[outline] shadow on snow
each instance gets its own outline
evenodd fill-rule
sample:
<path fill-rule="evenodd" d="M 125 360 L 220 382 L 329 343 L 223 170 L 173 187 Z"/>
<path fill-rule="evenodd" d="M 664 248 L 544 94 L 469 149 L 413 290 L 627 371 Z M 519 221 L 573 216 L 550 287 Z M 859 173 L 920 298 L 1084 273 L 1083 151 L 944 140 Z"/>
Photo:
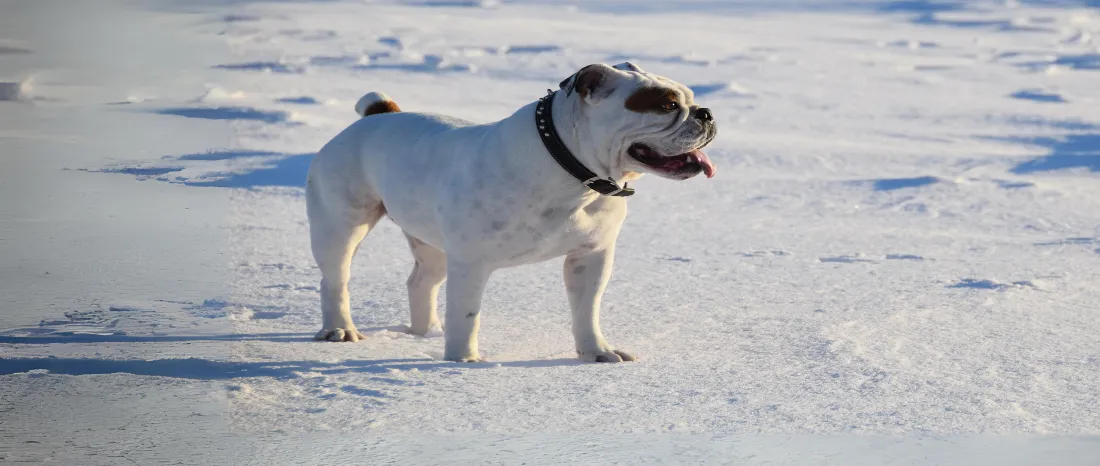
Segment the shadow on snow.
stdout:
<path fill-rule="evenodd" d="M 1083 168 L 1093 172 L 1100 172 L 1100 133 L 1094 134 L 1071 134 L 1063 137 L 1013 138 L 1008 140 L 1025 144 L 1046 147 L 1050 154 L 1020 163 L 1010 170 L 1016 174 L 1027 174 L 1039 172 L 1078 168 Z"/>

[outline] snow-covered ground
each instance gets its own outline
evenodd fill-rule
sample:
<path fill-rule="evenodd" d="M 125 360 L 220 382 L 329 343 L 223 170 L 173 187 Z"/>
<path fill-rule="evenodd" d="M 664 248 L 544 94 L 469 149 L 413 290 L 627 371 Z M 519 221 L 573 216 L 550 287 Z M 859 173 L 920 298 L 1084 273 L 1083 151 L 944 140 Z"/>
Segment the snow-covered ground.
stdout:
<path fill-rule="evenodd" d="M 0 2 L 0 131 L 0 459 L 83 464 L 248 464 L 409 463 L 1058 464 L 1095 464 L 1100 456 L 1100 129 L 1100 12 L 1095 1 L 590 1 L 319 1 L 167 0 L 88 2 Z M 481 347 L 488 364 L 441 362 L 442 338 L 408 336 L 405 280 L 412 262 L 399 229 L 385 222 L 368 237 L 353 266 L 352 315 L 368 339 L 355 345 L 313 342 L 320 323 L 317 271 L 310 255 L 301 184 L 312 153 L 355 118 L 351 106 L 365 91 L 385 91 L 406 110 L 440 112 L 478 121 L 501 119 L 588 63 L 628 61 L 690 85 L 717 118 L 721 134 L 709 150 L 719 176 L 677 183 L 650 177 L 637 182 L 603 313 L 608 340 L 642 357 L 636 364 L 596 365 L 575 361 L 559 262 L 499 271 L 485 296 Z"/>

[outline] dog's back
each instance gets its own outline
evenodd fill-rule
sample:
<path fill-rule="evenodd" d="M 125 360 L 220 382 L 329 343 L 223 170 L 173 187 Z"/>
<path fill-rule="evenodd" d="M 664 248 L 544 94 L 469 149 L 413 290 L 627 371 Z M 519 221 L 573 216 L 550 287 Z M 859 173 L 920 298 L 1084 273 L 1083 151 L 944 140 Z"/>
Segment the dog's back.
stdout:
<path fill-rule="evenodd" d="M 449 171 L 430 168 L 448 165 L 466 149 L 470 141 L 480 138 L 470 133 L 484 132 L 489 125 L 480 125 L 461 119 L 443 115 L 402 111 L 390 97 L 380 92 L 371 92 L 359 99 L 354 109 L 361 117 L 322 147 L 312 162 L 307 177 L 307 204 L 314 213 L 326 210 L 333 203 L 340 205 L 348 199 L 360 202 L 387 200 L 387 204 L 392 204 L 391 217 L 400 217 L 403 211 L 418 211 L 431 205 L 420 200 L 435 197 L 435 190 L 446 181 Z"/>

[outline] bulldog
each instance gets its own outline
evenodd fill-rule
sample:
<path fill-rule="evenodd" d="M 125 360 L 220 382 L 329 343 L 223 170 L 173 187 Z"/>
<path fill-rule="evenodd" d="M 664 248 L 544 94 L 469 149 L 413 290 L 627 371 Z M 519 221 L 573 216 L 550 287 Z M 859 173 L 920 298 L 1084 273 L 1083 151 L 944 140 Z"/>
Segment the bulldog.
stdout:
<path fill-rule="evenodd" d="M 634 192 L 625 183 L 647 173 L 682 181 L 702 173 L 713 178 L 716 167 L 701 149 L 713 140 L 717 129 L 710 110 L 696 104 L 690 88 L 625 62 L 615 66 L 596 64 L 584 67 L 558 85 L 560 89 L 495 123 L 477 124 L 448 116 L 404 112 L 385 94 L 373 92 L 361 98 L 354 109 L 362 117 L 328 142 L 312 161 L 307 177 L 306 196 L 312 251 L 322 275 L 320 295 L 323 324 L 315 339 L 354 342 L 364 338 L 351 320 L 348 285 L 352 258 L 362 240 L 383 216 L 388 216 L 403 230 L 416 263 L 407 282 L 411 316 L 410 333 L 421 335 L 442 327 L 445 340 L 444 360 L 466 362 L 482 361 L 477 344 L 483 293 L 490 275 L 498 269 L 565 257 L 563 274 L 572 315 L 572 330 L 579 359 L 594 362 L 634 361 L 636 357 L 607 343 L 599 324 L 601 298 L 611 273 L 617 237 L 627 212 L 627 197 Z M 449 280 L 444 324 L 437 317 L 437 295 L 443 280 Z"/>

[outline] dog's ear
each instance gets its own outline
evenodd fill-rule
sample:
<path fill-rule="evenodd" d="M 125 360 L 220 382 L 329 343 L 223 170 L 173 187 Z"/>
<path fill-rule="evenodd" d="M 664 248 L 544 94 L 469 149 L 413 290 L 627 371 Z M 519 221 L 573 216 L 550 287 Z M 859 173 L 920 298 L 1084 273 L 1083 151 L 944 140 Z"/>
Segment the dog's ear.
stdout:
<path fill-rule="evenodd" d="M 613 66 L 614 68 L 625 71 L 636 72 L 640 73 L 645 72 L 638 66 L 628 61 Z"/>
<path fill-rule="evenodd" d="M 575 91 L 586 101 L 592 103 L 610 95 L 614 90 L 616 81 L 619 77 L 619 71 L 612 67 L 605 64 L 594 64 L 583 67 L 575 74 L 560 83 L 560 88 L 565 90 L 567 95 Z"/>

